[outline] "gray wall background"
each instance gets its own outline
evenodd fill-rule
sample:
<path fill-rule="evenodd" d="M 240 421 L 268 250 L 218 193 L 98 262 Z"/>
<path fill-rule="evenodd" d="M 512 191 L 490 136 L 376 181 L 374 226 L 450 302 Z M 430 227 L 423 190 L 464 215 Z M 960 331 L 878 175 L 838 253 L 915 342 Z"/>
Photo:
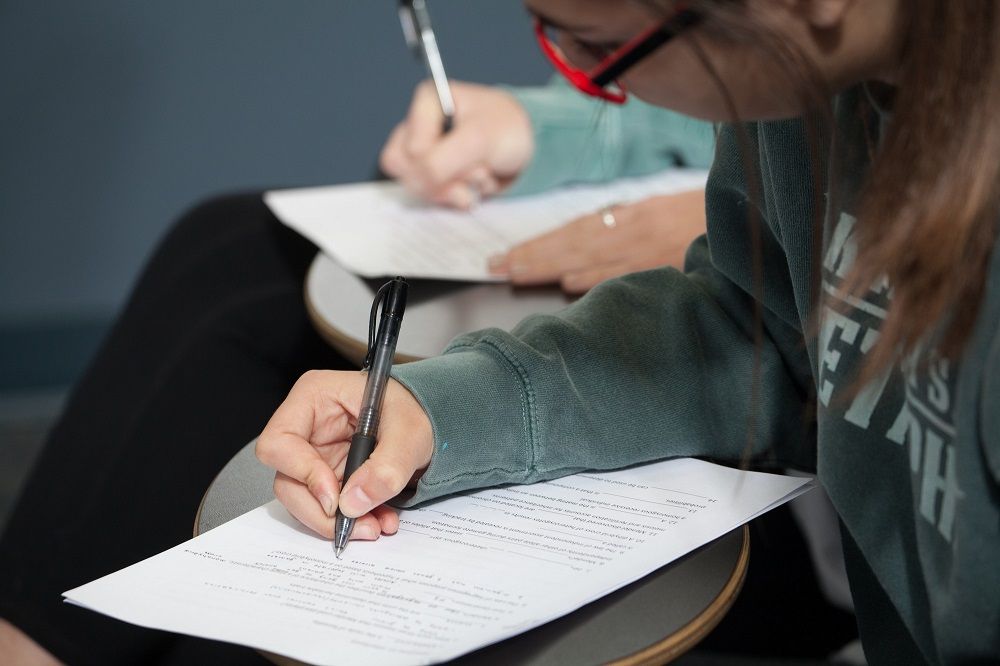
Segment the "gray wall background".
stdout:
<path fill-rule="evenodd" d="M 393 0 L 0 0 L 0 393 L 63 384 L 74 379 L 123 300 L 142 263 L 172 219 L 198 199 L 225 191 L 363 180 L 372 174 L 381 142 L 403 113 L 423 70 L 404 47 Z M 544 82 L 550 71 L 534 45 L 528 20 L 519 0 L 433 0 L 430 4 L 449 75 L 459 79 L 520 84 Z"/>

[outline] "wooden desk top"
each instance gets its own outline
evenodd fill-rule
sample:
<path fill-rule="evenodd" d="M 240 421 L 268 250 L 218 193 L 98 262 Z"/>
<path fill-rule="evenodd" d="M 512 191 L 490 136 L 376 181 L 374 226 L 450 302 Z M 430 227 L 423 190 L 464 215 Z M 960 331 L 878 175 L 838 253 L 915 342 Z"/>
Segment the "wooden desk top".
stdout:
<path fill-rule="evenodd" d="M 397 362 L 405 362 L 438 355 L 452 338 L 461 333 L 492 327 L 510 329 L 529 314 L 554 312 L 568 305 L 571 300 L 555 287 L 516 289 L 505 283 L 474 284 L 440 281 L 416 280 L 410 283 L 408 303 L 397 349 Z M 366 280 L 349 273 L 328 257 L 320 252 L 311 266 L 305 282 L 305 302 L 312 321 L 322 336 L 346 357 L 359 365 L 365 354 L 370 308 L 377 289 L 385 280 Z"/>

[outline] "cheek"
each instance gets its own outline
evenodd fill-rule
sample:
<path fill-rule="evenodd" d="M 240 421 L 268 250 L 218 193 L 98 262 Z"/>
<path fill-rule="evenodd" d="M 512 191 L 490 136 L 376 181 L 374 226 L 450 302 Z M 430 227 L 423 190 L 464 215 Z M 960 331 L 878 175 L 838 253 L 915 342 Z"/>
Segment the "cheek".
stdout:
<path fill-rule="evenodd" d="M 582 47 L 574 40 L 566 35 L 560 34 L 556 41 L 556 45 L 561 52 L 566 61 L 576 68 L 587 71 L 596 66 L 603 58 L 599 57 L 595 54 Z"/>
<path fill-rule="evenodd" d="M 648 103 L 712 122 L 727 122 L 732 120 L 729 106 L 716 78 L 711 75 L 699 57 L 686 44 L 672 44 L 628 72 L 622 80 L 631 93 Z M 758 54 L 735 48 L 705 48 L 706 56 L 712 64 L 721 82 L 736 108 L 739 119 L 745 121 L 773 119 L 798 115 L 798 108 L 785 77 Z"/>

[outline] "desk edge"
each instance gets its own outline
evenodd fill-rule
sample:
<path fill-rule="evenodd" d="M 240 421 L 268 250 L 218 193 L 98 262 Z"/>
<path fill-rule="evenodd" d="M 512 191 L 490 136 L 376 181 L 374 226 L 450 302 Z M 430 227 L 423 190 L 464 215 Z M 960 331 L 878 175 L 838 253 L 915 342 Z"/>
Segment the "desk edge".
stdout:
<path fill-rule="evenodd" d="M 638 666 L 648 664 L 662 664 L 672 661 L 692 648 L 717 626 L 733 604 L 743 585 L 748 567 L 750 544 L 748 525 L 744 524 L 742 528 L 742 542 L 737 562 L 729 579 L 716 597 L 707 607 L 680 629 L 662 640 L 648 647 L 609 663 L 608 666 Z"/>

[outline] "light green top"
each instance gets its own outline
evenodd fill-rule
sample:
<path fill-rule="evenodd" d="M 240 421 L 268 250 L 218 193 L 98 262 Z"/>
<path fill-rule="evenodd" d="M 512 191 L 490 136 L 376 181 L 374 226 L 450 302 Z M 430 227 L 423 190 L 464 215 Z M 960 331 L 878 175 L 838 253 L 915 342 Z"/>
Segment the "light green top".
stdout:
<path fill-rule="evenodd" d="M 508 89 L 527 110 L 532 122 L 536 148 L 532 161 L 505 195 L 512 196 L 528 194 L 575 182 L 601 182 L 628 175 L 633 176 L 651 173 L 672 166 L 708 168 L 711 163 L 715 140 L 713 127 L 709 124 L 630 98 L 625 105 L 615 105 L 586 97 L 574 89 L 560 76 L 544 87 Z M 634 128 L 643 128 L 643 132 L 634 132 Z"/>

